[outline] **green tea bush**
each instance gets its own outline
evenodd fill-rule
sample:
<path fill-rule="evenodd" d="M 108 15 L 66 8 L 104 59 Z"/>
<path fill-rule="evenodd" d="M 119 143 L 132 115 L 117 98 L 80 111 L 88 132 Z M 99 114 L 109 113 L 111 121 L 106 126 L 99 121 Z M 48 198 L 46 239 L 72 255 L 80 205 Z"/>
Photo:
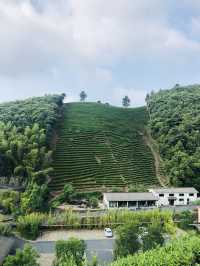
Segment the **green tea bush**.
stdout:
<path fill-rule="evenodd" d="M 157 248 L 143 253 L 139 253 L 135 255 L 120 259 L 110 265 L 113 266 L 168 266 L 190 266 L 199 265 L 200 261 L 200 238 L 195 236 L 191 237 L 187 237 L 176 240 L 169 244 L 163 247 Z"/>

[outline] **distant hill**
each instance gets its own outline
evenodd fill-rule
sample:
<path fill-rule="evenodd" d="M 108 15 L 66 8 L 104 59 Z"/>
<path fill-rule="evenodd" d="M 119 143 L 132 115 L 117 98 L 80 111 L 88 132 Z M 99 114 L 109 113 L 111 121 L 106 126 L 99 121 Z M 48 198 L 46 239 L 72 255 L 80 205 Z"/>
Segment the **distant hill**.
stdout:
<path fill-rule="evenodd" d="M 165 171 L 169 177 L 171 185 L 182 186 L 194 186 L 200 191 L 200 85 L 186 86 L 184 87 L 177 85 L 172 90 L 162 90 L 157 93 L 153 93 L 149 96 L 147 96 L 147 103 L 150 116 L 150 126 L 152 135 L 159 145 L 160 154 L 164 161 L 164 165 Z"/>
<path fill-rule="evenodd" d="M 76 189 L 83 190 L 100 190 L 104 187 L 110 188 L 113 187 L 125 187 L 130 184 L 142 184 L 145 186 L 150 186 L 158 183 L 155 172 L 154 159 L 151 152 L 144 139 L 144 135 L 145 127 L 148 122 L 148 114 L 145 107 L 135 108 L 120 108 L 98 103 L 70 103 L 64 105 L 64 116 L 58 134 L 58 139 L 54 156 L 54 160 L 53 164 L 54 172 L 49 186 L 52 191 L 57 191 L 62 190 L 65 184 L 71 182 Z"/>

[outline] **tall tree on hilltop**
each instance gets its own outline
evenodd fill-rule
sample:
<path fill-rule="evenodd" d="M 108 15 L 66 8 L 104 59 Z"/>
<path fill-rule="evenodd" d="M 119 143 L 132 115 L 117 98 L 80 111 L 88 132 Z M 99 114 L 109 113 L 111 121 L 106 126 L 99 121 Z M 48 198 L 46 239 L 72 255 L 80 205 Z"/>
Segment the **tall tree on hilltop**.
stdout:
<path fill-rule="evenodd" d="M 85 91 L 81 91 L 80 96 L 80 100 L 81 102 L 85 101 L 85 100 L 87 97 L 87 95 Z"/>
<path fill-rule="evenodd" d="M 122 104 L 125 108 L 126 107 L 130 106 L 130 102 L 131 102 L 130 98 L 127 96 L 125 96 L 122 100 Z"/>

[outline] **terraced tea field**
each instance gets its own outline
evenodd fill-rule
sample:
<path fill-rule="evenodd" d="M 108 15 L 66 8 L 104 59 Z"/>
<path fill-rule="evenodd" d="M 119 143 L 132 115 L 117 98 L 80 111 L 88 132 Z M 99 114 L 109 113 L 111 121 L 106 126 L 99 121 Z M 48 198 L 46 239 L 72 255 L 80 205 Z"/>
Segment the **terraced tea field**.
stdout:
<path fill-rule="evenodd" d="M 54 173 L 49 186 L 52 191 L 58 191 L 62 190 L 64 185 L 70 181 L 76 189 L 88 191 L 114 187 L 124 187 L 130 184 L 142 184 L 149 186 L 157 183 L 155 171 L 154 160 L 150 150 L 145 144 L 143 136 L 144 128 L 148 119 L 147 113 L 145 107 L 131 109 L 127 109 L 109 106 L 103 104 L 91 103 L 71 103 L 65 105 L 63 122 L 60 129 L 59 137 L 54 155 Z"/>

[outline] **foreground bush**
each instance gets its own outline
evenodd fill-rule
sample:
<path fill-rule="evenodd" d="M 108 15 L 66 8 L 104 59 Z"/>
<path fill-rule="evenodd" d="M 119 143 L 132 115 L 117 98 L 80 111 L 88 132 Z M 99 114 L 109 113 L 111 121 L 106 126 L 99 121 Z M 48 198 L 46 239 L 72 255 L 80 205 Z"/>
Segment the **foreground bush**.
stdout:
<path fill-rule="evenodd" d="M 12 228 L 9 224 L 1 223 L 0 224 L 0 235 L 7 236 L 11 236 L 12 234 Z"/>
<path fill-rule="evenodd" d="M 20 216 L 18 219 L 17 224 L 17 230 L 20 232 L 21 236 L 25 237 L 25 238 L 33 240 L 37 238 L 39 234 L 39 229 L 40 225 L 44 222 L 45 215 L 40 213 L 32 213 L 24 216 Z"/>
<path fill-rule="evenodd" d="M 153 249 L 149 251 L 124 258 L 120 259 L 117 261 L 111 264 L 111 266 L 188 266 L 199 265 L 200 261 L 200 238 L 195 236 L 190 237 L 186 237 L 178 240 L 174 240 L 171 244 L 169 244 L 164 247 Z"/>
<path fill-rule="evenodd" d="M 27 245 L 26 244 L 23 250 L 17 250 L 15 255 L 13 256 L 9 256 L 6 258 L 4 263 L 3 266 L 39 266 L 39 264 L 37 262 L 38 257 L 39 257 L 37 253 L 31 246 Z"/>
<path fill-rule="evenodd" d="M 115 258 L 120 257 L 124 257 L 130 254 L 133 254 L 138 251 L 141 247 L 141 243 L 139 239 L 139 233 L 138 235 L 139 229 L 139 225 L 136 223 L 130 223 L 119 227 L 117 231 L 117 237 L 115 242 L 114 255 Z"/>
<path fill-rule="evenodd" d="M 81 240 L 74 238 L 70 238 L 68 241 L 60 240 L 56 242 L 56 255 L 58 262 L 56 265 L 60 266 L 61 262 L 63 263 L 65 262 L 66 263 L 70 258 L 70 263 L 74 263 L 78 266 L 79 266 L 83 265 L 85 252 L 86 246 L 85 242 L 82 240 Z"/>

